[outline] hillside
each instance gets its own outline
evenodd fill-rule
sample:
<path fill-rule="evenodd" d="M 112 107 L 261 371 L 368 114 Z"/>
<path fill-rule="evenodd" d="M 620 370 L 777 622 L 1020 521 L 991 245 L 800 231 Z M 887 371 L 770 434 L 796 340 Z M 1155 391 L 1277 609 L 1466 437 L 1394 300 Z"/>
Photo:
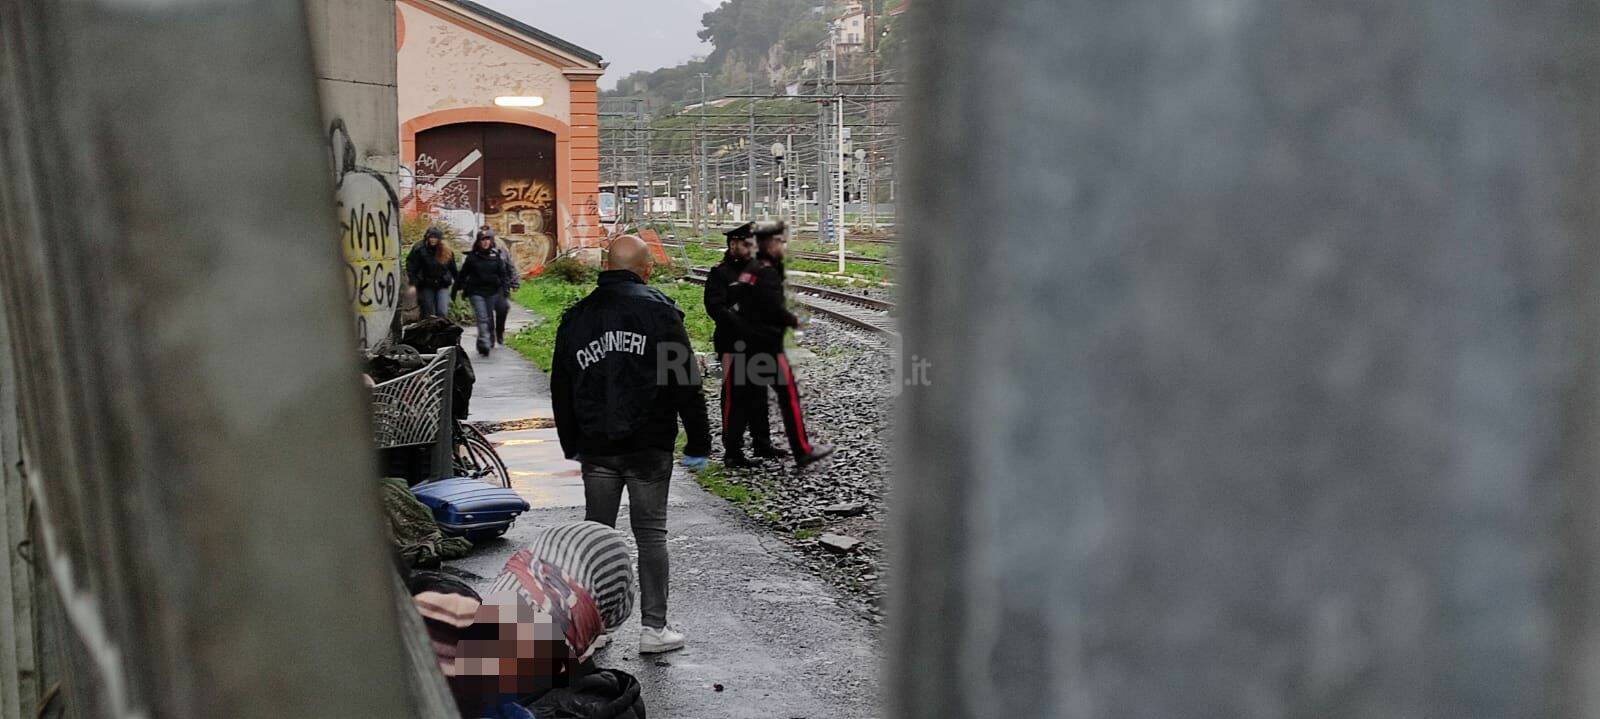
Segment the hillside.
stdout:
<path fill-rule="evenodd" d="M 710 99 L 733 93 L 764 92 L 821 73 L 817 59 L 828 43 L 827 20 L 841 12 L 844 2 L 812 0 L 726 0 L 721 6 L 703 15 L 699 37 L 711 43 L 714 49 L 709 55 L 671 67 L 633 73 L 620 79 L 615 90 L 605 93 L 604 97 L 642 97 L 652 110 L 671 112 L 701 100 L 701 73 L 706 73 L 705 92 Z M 840 75 L 865 75 L 865 55 L 842 56 Z M 867 0 L 868 8 L 877 8 L 885 26 L 890 23 L 890 12 L 905 4 L 907 0 Z M 885 34 L 879 59 L 891 67 L 898 55 L 898 39 Z"/>

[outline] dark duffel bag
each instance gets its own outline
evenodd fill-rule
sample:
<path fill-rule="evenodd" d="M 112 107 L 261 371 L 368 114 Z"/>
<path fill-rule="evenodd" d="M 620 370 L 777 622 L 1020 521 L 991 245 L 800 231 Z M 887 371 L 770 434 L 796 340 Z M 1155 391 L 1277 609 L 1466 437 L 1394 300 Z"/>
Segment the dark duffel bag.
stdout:
<path fill-rule="evenodd" d="M 529 707 L 535 719 L 646 719 L 646 712 L 639 682 L 632 676 L 619 670 L 605 669 L 578 679 L 570 687 L 550 690 Z"/>
<path fill-rule="evenodd" d="M 470 478 L 449 478 L 423 483 L 411 488 L 412 493 L 431 510 L 436 521 L 445 534 L 464 537 L 473 543 L 503 535 L 519 515 L 529 510 L 531 505 L 513 490 Z"/>

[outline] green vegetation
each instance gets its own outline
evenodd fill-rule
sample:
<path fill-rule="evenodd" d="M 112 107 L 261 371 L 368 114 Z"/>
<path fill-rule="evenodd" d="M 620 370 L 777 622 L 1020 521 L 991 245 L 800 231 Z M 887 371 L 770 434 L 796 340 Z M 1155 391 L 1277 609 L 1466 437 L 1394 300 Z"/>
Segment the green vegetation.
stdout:
<path fill-rule="evenodd" d="M 695 475 L 696 482 L 709 492 L 754 513 L 755 505 L 759 505 L 765 499 L 765 495 L 757 488 L 749 486 L 737 479 L 729 478 L 721 462 L 708 462 L 706 469 Z"/>
<path fill-rule="evenodd" d="M 892 281 L 889 265 L 879 264 L 865 264 L 846 260 L 844 275 L 874 282 Z M 838 268 L 837 261 L 828 261 L 794 258 L 785 261 L 786 268 L 799 271 L 835 274 Z M 813 278 L 808 277 L 804 279 L 809 283 Z"/>
<path fill-rule="evenodd" d="M 556 260 L 541 276 L 523 282 L 521 288 L 512 294 L 512 299 L 534 313 L 539 320 L 507 338 L 507 344 L 532 361 L 544 371 L 549 372 L 554 348 L 555 334 L 562 312 L 592 291 L 594 270 L 581 265 L 577 268 L 556 266 L 563 260 Z M 672 299 L 685 314 L 685 325 L 694 349 L 702 352 L 709 351 L 714 324 L 704 310 L 703 290 L 700 286 L 676 281 L 677 273 L 663 266 L 652 277 L 652 285 Z M 568 281 L 565 277 L 579 277 L 584 281 Z"/>
<path fill-rule="evenodd" d="M 520 288 L 512 294 L 512 300 L 532 311 L 539 320 L 507 338 L 507 345 L 516 350 L 546 372 L 550 371 L 556 331 L 561 314 L 569 307 L 588 294 L 593 285 L 572 283 L 548 276 L 542 276 L 529 280 L 523 281 Z"/>
<path fill-rule="evenodd" d="M 732 100 L 727 103 L 700 108 L 692 108 L 680 114 L 665 114 L 654 119 L 650 125 L 654 133 L 652 152 L 659 154 L 689 154 L 694 148 L 695 129 L 703 122 L 713 125 L 733 123 L 742 125 L 752 112 L 762 124 L 788 124 L 795 115 L 815 116 L 816 104 L 798 99 L 764 99 L 760 100 Z M 728 144 L 708 146 L 708 154 L 714 161 L 728 157 L 743 158 L 746 151 L 731 140 Z M 853 112 L 846 116 L 852 121 L 864 118 Z M 750 92 L 748 88 L 736 92 Z M 716 95 L 707 95 L 715 100 Z"/>
<path fill-rule="evenodd" d="M 847 239 L 845 244 L 847 254 L 878 259 L 888 259 L 892 254 L 893 246 L 880 243 L 853 242 Z M 837 253 L 837 244 L 826 244 L 817 240 L 806 241 L 791 241 L 789 246 L 791 250 L 807 252 L 824 253 Z"/>
<path fill-rule="evenodd" d="M 613 94 L 645 97 L 653 108 L 676 106 L 699 101 L 701 86 L 699 73 L 707 73 L 706 92 L 711 97 L 748 90 L 752 82 L 764 89 L 769 82 L 763 67 L 773 51 L 781 67 L 797 68 L 826 36 L 826 19 L 817 9 L 817 0 L 727 0 L 702 16 L 698 37 L 711 43 L 714 49 L 707 57 L 652 71 L 640 71 L 621 78 Z"/>
<path fill-rule="evenodd" d="M 598 268 L 586 264 L 571 256 L 561 256 L 546 264 L 541 275 L 544 278 L 560 280 L 567 283 L 581 285 L 593 285 L 599 274 Z"/>
<path fill-rule="evenodd" d="M 685 236 L 685 246 L 677 254 L 694 267 L 709 267 L 722 260 L 722 236 L 717 236 L 714 244 L 708 237 L 703 239 L 704 244 L 697 244 L 692 236 Z M 847 261 L 845 275 L 874 282 L 892 281 L 891 267 L 881 264 L 872 264 Z M 795 258 L 791 258 L 785 262 L 787 269 L 833 275 L 837 273 L 837 262 Z M 851 287 L 849 283 L 823 277 L 807 277 L 801 278 L 806 283 L 842 287 Z M 812 252 L 827 251 L 814 243 L 794 246 L 796 250 Z M 864 256 L 872 256 L 872 252 L 884 254 L 884 248 L 860 252 Z M 847 252 L 858 252 L 847 241 Z M 884 247 L 862 243 L 859 247 Z"/>
<path fill-rule="evenodd" d="M 811 528 L 796 529 L 793 533 L 793 537 L 797 540 L 803 541 L 813 539 L 820 535 L 820 530 Z"/>

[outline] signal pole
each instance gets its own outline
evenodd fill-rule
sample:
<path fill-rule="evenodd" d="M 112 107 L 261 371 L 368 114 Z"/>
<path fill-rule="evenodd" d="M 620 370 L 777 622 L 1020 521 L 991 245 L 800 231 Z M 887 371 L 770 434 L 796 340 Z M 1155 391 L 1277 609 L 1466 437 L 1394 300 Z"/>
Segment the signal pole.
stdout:
<path fill-rule="evenodd" d="M 707 111 L 706 80 L 709 74 L 702 72 L 698 74 L 700 80 L 702 101 L 699 108 L 699 119 L 697 136 L 699 157 L 699 167 L 697 180 L 695 184 L 694 201 L 696 206 L 693 210 L 697 232 L 705 233 L 704 218 L 706 173 L 705 118 Z"/>

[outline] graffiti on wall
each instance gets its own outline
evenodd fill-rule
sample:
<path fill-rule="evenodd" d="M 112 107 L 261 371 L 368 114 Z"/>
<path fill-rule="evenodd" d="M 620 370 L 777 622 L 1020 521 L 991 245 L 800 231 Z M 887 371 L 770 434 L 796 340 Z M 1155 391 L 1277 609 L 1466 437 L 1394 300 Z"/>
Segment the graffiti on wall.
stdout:
<path fill-rule="evenodd" d="M 508 244 L 519 267 L 537 267 L 553 258 L 557 251 L 554 219 L 556 204 L 553 189 L 548 183 L 521 179 L 507 179 L 500 183 L 496 202 L 491 205 L 492 213 L 487 214 L 486 220 Z"/>
<path fill-rule="evenodd" d="M 415 195 L 419 200 L 428 196 L 434 186 L 443 192 L 451 182 L 482 192 L 466 199 L 479 214 L 476 222 L 489 226 L 507 247 L 522 271 L 541 266 L 556 255 L 565 226 L 557 220 L 563 209 L 558 201 L 557 146 L 555 134 L 519 124 L 470 122 L 444 125 L 423 130 L 416 135 Z M 438 177 L 425 189 L 425 176 Z"/>
<path fill-rule="evenodd" d="M 355 147 L 342 120 L 334 120 L 329 131 L 330 148 L 335 165 L 336 194 L 343 255 L 346 268 L 348 298 L 354 313 L 360 347 L 365 348 L 386 336 L 399 298 L 400 225 L 398 196 L 382 173 L 359 166 Z"/>
<path fill-rule="evenodd" d="M 478 206 L 477 178 L 472 177 L 462 178 L 461 174 L 481 157 L 481 153 L 475 151 L 461 161 L 451 164 L 425 153 L 419 155 L 415 163 L 415 176 L 421 181 L 418 186 L 417 199 L 428 211 L 463 209 L 476 210 Z"/>

